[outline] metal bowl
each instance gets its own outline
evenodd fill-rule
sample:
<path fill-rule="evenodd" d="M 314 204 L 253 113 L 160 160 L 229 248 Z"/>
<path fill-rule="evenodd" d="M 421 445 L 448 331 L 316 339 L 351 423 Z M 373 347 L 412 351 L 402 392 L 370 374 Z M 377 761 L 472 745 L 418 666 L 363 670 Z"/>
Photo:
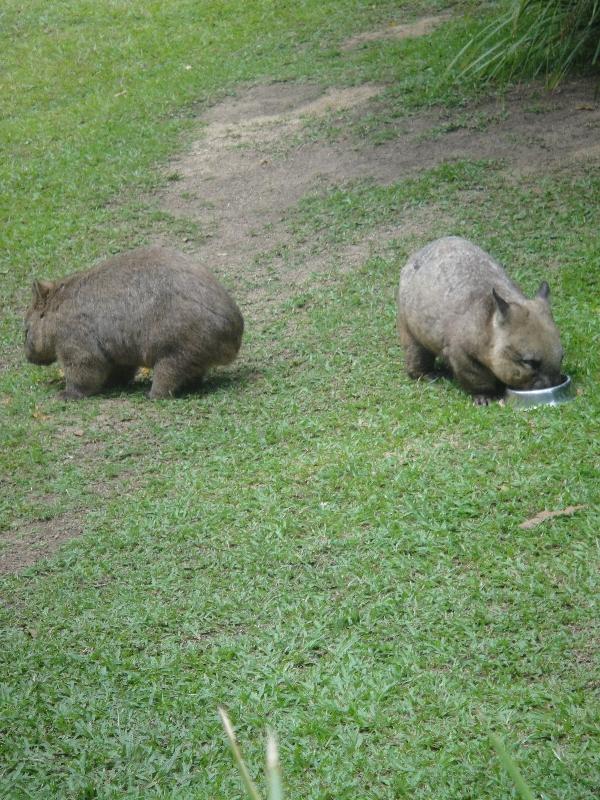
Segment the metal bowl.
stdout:
<path fill-rule="evenodd" d="M 519 390 L 507 388 L 505 392 L 505 401 L 515 406 L 527 408 L 531 408 L 546 405 L 557 405 L 573 399 L 573 389 L 571 380 L 569 376 L 563 375 L 560 383 L 555 386 L 543 389 L 529 390 Z"/>

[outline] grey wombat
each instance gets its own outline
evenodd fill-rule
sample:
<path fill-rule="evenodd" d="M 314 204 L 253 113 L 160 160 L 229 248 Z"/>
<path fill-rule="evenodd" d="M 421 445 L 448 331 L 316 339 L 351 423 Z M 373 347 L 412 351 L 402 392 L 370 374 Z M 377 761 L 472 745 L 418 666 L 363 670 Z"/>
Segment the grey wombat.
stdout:
<path fill-rule="evenodd" d="M 200 379 L 209 367 L 234 361 L 241 344 L 243 320 L 237 305 L 209 271 L 184 254 L 161 247 L 146 247 L 115 256 L 86 271 L 74 274 L 57 282 L 34 281 L 33 299 L 25 320 L 27 359 L 32 363 L 46 365 L 58 360 L 65 373 L 66 387 L 60 396 L 66 399 L 76 399 L 97 393 L 105 386 L 130 381 L 139 366 L 154 367 L 150 398 L 165 398 L 185 384 Z"/>
<path fill-rule="evenodd" d="M 401 272 L 398 295 L 397 328 L 405 353 L 406 368 L 410 377 L 417 378 L 432 371 L 436 355 L 442 357 L 464 389 L 473 395 L 477 404 L 486 404 L 506 386 L 523 389 L 545 388 L 559 383 L 563 353 L 557 328 L 550 312 L 548 285 L 544 281 L 534 299 L 527 299 L 506 274 L 501 265 L 479 247 L 461 237 L 445 237 L 432 242 L 411 256 Z"/>

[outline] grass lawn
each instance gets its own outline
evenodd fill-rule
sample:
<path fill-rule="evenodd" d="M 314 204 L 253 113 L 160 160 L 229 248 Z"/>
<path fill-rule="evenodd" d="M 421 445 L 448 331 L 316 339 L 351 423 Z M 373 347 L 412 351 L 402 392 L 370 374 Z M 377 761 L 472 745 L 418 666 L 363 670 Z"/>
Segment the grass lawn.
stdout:
<path fill-rule="evenodd" d="M 59 371 L 25 364 L 20 322 L 33 277 L 59 277 L 101 256 L 159 238 L 184 249 L 209 234 L 200 225 L 166 211 L 152 199 L 168 182 L 168 159 L 191 143 L 202 111 L 246 82 L 299 81 L 327 87 L 372 83 L 384 87 L 384 101 L 365 119 L 345 115 L 303 128 L 301 145 L 340 137 L 389 143 L 397 122 L 430 107 L 467 108 L 477 89 L 439 83 L 449 54 L 479 22 L 460 15 L 481 4 L 422 0 L 265 2 L 4 0 L 0 14 L 0 235 L 4 312 L 0 320 L 0 556 L 23 542 L 62 541 L 49 555 L 1 578 L 0 797 L 20 798 L 240 798 L 243 793 L 217 715 L 218 704 L 227 706 L 254 775 L 262 769 L 265 726 L 276 729 L 288 798 L 451 800 L 516 796 L 488 740 L 491 731 L 505 738 L 536 797 L 589 800 L 600 795 L 598 578 L 600 275 L 598 164 L 520 174 L 491 159 L 452 160 L 399 181 L 344 180 L 322 191 L 310 191 L 283 214 L 289 262 L 307 257 L 306 242 L 332 254 L 395 221 L 428 212 L 433 235 L 464 234 L 502 258 L 528 294 L 548 278 L 569 372 L 580 394 L 570 405 L 525 413 L 505 407 L 476 408 L 454 384 L 408 381 L 394 330 L 394 293 L 400 268 L 419 237 L 401 238 L 351 271 L 330 270 L 294 291 L 275 291 L 267 312 L 257 321 L 244 303 L 253 279 L 230 286 L 246 316 L 247 334 L 238 363 L 213 375 L 204 392 L 150 404 L 143 385 L 69 405 L 58 401 Z M 450 9 L 456 17 L 425 38 L 376 41 L 350 52 L 340 46 L 350 35 Z M 571 504 L 584 508 L 527 530 L 518 526 L 541 510 L 562 510 Z M 265 245 L 261 264 L 274 257 Z"/>

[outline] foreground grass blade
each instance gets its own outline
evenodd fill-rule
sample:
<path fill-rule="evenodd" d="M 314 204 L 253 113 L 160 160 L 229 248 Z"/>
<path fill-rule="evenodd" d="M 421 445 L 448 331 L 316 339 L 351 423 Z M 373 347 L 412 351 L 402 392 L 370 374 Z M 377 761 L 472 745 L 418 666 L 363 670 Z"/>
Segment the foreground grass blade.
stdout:
<path fill-rule="evenodd" d="M 280 765 L 276 738 L 273 732 L 269 731 L 267 735 L 266 758 L 266 772 L 268 788 L 268 794 L 269 800 L 282 800 L 283 794 Z"/>
<path fill-rule="evenodd" d="M 227 714 L 223 708 L 218 708 L 219 715 L 227 736 L 235 761 L 240 773 L 246 791 L 251 800 L 262 800 L 260 793 L 251 778 L 248 770 L 243 759 L 242 754 L 236 739 L 234 730 Z"/>
<path fill-rule="evenodd" d="M 503 742 L 498 736 L 491 734 L 490 739 L 498 755 L 501 762 L 510 776 L 519 794 L 523 800 L 535 800 L 534 795 L 526 784 L 516 764 L 509 754 Z"/>

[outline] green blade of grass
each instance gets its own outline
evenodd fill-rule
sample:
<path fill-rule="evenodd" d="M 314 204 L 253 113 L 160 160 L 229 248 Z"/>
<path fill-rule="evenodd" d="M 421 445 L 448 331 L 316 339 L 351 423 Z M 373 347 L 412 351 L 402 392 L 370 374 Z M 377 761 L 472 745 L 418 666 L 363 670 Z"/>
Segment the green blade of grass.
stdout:
<path fill-rule="evenodd" d="M 274 732 L 268 731 L 267 737 L 266 754 L 266 773 L 268 788 L 268 794 L 269 800 L 283 800 L 283 792 L 277 742 Z"/>
<path fill-rule="evenodd" d="M 261 796 L 249 773 L 245 763 L 240 749 L 236 739 L 234 730 L 230 720 L 227 714 L 223 708 L 219 706 L 218 712 L 230 745 L 231 750 L 247 793 L 251 800 L 262 800 Z"/>
<path fill-rule="evenodd" d="M 516 764 L 509 754 L 502 740 L 496 734 L 490 734 L 490 739 L 496 751 L 501 762 L 511 778 L 518 792 L 523 800 L 535 800 L 535 797 L 525 782 Z"/>

